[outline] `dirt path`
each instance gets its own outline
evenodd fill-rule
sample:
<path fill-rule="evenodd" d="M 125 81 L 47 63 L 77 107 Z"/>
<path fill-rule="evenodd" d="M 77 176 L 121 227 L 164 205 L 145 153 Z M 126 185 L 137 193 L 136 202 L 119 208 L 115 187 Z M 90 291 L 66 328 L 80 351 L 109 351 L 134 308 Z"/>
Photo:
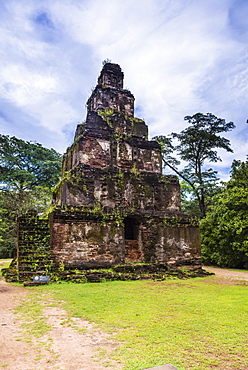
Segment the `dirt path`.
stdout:
<path fill-rule="evenodd" d="M 202 267 L 207 271 L 212 272 L 217 276 L 218 276 L 233 280 L 243 280 L 248 281 L 248 271 L 238 271 L 228 270 L 220 268 L 211 267 L 207 266 Z"/>
<path fill-rule="evenodd" d="M 42 301 L 44 305 L 43 316 L 51 327 L 47 334 L 35 341 L 28 342 L 24 334 L 23 323 L 15 312 L 16 307 L 29 298 L 28 297 L 30 290 L 26 288 L 12 285 L 3 281 L 0 276 L 0 367 L 13 370 L 103 370 L 107 368 L 115 370 L 124 368 L 119 364 L 110 359 L 110 354 L 119 344 L 110 338 L 111 336 L 101 331 L 85 320 L 77 318 L 68 318 L 68 313 L 59 307 L 55 307 L 49 304 L 46 296 L 42 297 Z M 229 280 L 229 283 L 240 281 L 248 281 L 248 272 L 243 272 L 233 271 L 210 267 L 203 267 L 208 271 L 215 273 L 216 275 Z"/>
<path fill-rule="evenodd" d="M 5 367 L 10 370 L 103 370 L 107 368 L 116 370 L 123 368 L 120 364 L 110 359 L 110 353 L 119 345 L 109 335 L 101 331 L 85 320 L 76 318 L 68 318 L 67 312 L 58 307 L 47 306 L 45 301 L 43 315 L 51 328 L 46 335 L 40 338 L 35 342 L 27 343 L 31 339 L 24 336 L 24 330 L 21 326 L 22 322 L 14 311 L 17 306 L 24 300 L 28 298 L 29 291 L 27 288 L 17 287 L 7 283 L 0 277 L 0 368 Z"/>

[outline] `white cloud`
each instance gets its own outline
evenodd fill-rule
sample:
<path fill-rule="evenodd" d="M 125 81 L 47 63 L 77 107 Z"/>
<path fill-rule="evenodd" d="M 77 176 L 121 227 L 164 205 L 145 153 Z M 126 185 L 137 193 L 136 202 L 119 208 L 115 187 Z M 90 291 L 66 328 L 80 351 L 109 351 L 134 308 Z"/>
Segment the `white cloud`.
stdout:
<path fill-rule="evenodd" d="M 240 0 L 224 0 L 220 2 L 213 0 L 137 0 L 45 0 L 37 2 L 32 0 L 9 0 L 2 8 L 2 17 L 0 25 L 0 33 L 2 64 L 0 75 L 2 84 L 1 95 L 14 106 L 19 107 L 27 121 L 25 127 L 40 127 L 41 137 L 54 137 L 55 131 L 61 143 L 54 142 L 55 148 L 65 151 L 65 145 L 78 122 L 84 120 L 84 105 L 97 79 L 101 66 L 101 61 L 107 58 L 120 64 L 125 74 L 125 84 L 135 96 L 139 115 L 146 120 L 152 136 L 182 130 L 185 126 L 184 116 L 200 112 L 210 112 L 229 121 L 233 120 L 237 127 L 233 132 L 231 138 L 236 158 L 245 159 L 247 139 L 243 133 L 246 127 L 247 112 L 248 82 L 246 37 L 248 30 L 246 19 L 247 4 Z M 230 166 L 232 157 L 227 153 L 223 158 L 222 168 Z M 2 126 L 5 133 L 6 127 L 3 120 Z M 26 139 L 30 133 L 27 128 Z"/>
<path fill-rule="evenodd" d="M 56 92 L 57 85 L 58 85 L 56 80 L 53 75 L 39 73 L 36 71 L 31 71 L 24 66 L 17 65 L 13 64 L 14 65 L 9 65 L 2 69 L 2 76 L 4 77 L 2 80 L 2 91 L 5 95 L 5 97 L 11 100 L 20 106 L 27 106 L 41 101 L 43 97 L 49 94 Z"/>

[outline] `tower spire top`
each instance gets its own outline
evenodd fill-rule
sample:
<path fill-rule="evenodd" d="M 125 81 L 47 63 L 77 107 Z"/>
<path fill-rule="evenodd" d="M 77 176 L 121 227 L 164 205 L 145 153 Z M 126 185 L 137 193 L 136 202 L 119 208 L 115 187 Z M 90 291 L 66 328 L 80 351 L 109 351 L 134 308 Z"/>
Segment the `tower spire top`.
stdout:
<path fill-rule="evenodd" d="M 116 88 L 123 89 L 123 83 L 124 75 L 122 71 L 120 65 L 108 62 L 103 65 L 103 66 L 102 70 L 98 79 L 98 85 L 101 85 L 107 87 L 112 87 Z"/>
<path fill-rule="evenodd" d="M 121 112 L 129 117 L 133 117 L 134 111 L 134 97 L 129 90 L 123 90 L 123 81 L 124 75 L 119 65 L 112 63 L 108 62 L 104 64 L 102 69 L 98 78 L 98 83 L 87 102 L 87 108 L 88 112 L 95 111 L 103 110 L 109 108 L 116 112 Z"/>

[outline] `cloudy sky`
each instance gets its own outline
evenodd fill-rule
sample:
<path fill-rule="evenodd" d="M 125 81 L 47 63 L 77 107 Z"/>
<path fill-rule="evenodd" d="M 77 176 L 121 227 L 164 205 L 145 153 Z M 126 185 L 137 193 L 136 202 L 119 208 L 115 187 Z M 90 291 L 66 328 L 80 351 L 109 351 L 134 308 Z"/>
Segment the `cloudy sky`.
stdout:
<path fill-rule="evenodd" d="M 125 75 L 124 85 L 135 95 L 136 116 L 145 120 L 149 127 L 150 137 L 161 134 L 166 135 L 172 132 L 179 132 L 187 126 L 184 116 L 200 112 L 205 113 L 210 112 L 219 117 L 235 123 L 236 128 L 225 136 L 231 140 L 234 153 L 219 152 L 223 161 L 214 166 L 224 180 L 234 158 L 245 160 L 248 149 L 248 62 L 248 0 L 240 0 L 0 0 L 0 44 L 1 62 L 0 77 L 1 81 L 0 94 L 0 133 L 40 143 L 63 153 L 72 142 L 76 125 L 85 120 L 85 104 L 96 82 L 104 60 L 109 58 L 112 62 L 120 64 Z"/>

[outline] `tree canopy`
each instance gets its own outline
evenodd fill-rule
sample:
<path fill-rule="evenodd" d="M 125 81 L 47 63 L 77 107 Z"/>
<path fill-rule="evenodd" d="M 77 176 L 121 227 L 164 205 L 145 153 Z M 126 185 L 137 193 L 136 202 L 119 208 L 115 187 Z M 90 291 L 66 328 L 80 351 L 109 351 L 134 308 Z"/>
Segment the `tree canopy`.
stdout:
<path fill-rule="evenodd" d="M 38 213 L 44 213 L 50 204 L 51 198 L 52 193 L 50 188 L 44 187 L 33 187 L 35 188 L 24 191 L 4 190 L 0 190 L 0 258 L 9 258 L 14 256 L 15 251 L 16 247 L 17 227 L 17 223 L 18 217 L 30 211 L 30 210 L 34 210 Z"/>
<path fill-rule="evenodd" d="M 223 186 L 222 192 L 214 197 L 212 205 L 205 219 L 201 220 L 202 246 L 203 261 L 209 264 L 213 264 L 224 267 L 243 268 L 248 268 L 248 161 L 244 162 L 234 160 L 232 165 L 231 176 L 230 180 Z"/>
<path fill-rule="evenodd" d="M 61 154 L 52 149 L 47 149 L 40 144 L 22 140 L 15 137 L 10 137 L 6 135 L 0 135 L 0 183 L 5 187 L 9 189 L 23 190 L 37 186 L 51 187 L 55 185 L 59 180 L 61 168 L 61 161 L 62 157 Z"/>
<path fill-rule="evenodd" d="M 217 149 L 223 149 L 229 152 L 232 152 L 229 140 L 218 134 L 232 130 L 236 126 L 231 122 L 227 122 L 223 119 L 217 117 L 210 113 L 205 114 L 197 113 L 192 116 L 187 116 L 184 118 L 190 125 L 179 133 L 172 133 L 169 137 L 161 136 L 156 136 L 153 139 L 159 142 L 161 146 L 164 165 L 169 167 L 174 171 L 185 181 L 189 184 L 197 200 L 202 217 L 206 217 L 207 201 L 207 197 L 213 197 L 213 191 L 216 187 L 217 179 L 217 172 L 210 168 L 205 168 L 205 162 L 216 162 L 222 160 L 218 154 Z M 179 158 L 187 163 L 184 169 L 180 171 L 176 168 L 177 160 L 173 153 L 177 154 Z M 173 139 L 176 140 L 177 144 L 173 144 Z"/>
<path fill-rule="evenodd" d="M 12 257 L 15 249 L 17 218 L 21 215 L 31 210 L 35 210 L 40 213 L 45 211 L 49 204 L 51 199 L 51 187 L 57 183 L 60 177 L 62 156 L 53 149 L 49 149 L 45 148 L 40 144 L 21 140 L 15 137 L 0 135 L 0 226 L 0 256 L 4 257 Z"/>

